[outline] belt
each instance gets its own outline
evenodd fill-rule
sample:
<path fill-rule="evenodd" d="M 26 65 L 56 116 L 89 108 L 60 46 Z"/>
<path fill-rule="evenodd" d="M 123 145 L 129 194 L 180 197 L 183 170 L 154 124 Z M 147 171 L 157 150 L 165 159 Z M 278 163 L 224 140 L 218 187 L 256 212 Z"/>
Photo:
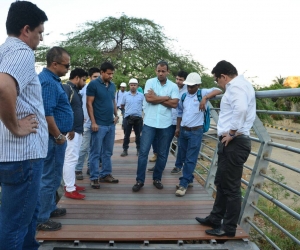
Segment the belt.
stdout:
<path fill-rule="evenodd" d="M 190 127 L 183 126 L 182 128 L 187 131 L 194 131 L 199 129 L 203 127 L 201 124 L 200 126 Z"/>
<path fill-rule="evenodd" d="M 234 138 L 237 137 L 243 137 L 247 138 L 250 136 L 239 133 L 236 133 L 234 137 Z M 219 136 L 219 141 L 221 141 L 223 137 L 224 136 Z"/>

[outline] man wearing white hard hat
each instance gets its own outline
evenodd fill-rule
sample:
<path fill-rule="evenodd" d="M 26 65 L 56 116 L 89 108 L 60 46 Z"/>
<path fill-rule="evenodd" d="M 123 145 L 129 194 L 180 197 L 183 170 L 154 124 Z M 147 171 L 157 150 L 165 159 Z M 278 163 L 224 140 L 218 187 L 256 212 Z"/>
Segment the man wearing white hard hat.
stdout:
<path fill-rule="evenodd" d="M 138 84 L 138 80 L 132 77 L 129 82 L 130 91 L 126 92 L 126 93 L 123 97 L 121 104 L 121 109 L 125 110 L 123 123 L 124 129 L 124 134 L 123 151 L 121 155 L 123 157 L 128 156 L 128 151 L 130 140 L 130 135 L 133 128 L 135 133 L 135 140 L 137 152 L 137 156 L 139 154 L 140 144 L 140 137 L 141 129 L 143 124 L 142 113 L 142 109 L 144 97 L 143 93 L 137 92 Z"/>
<path fill-rule="evenodd" d="M 123 120 L 124 118 L 124 109 L 121 108 L 121 104 L 123 97 L 124 96 L 126 92 L 126 88 L 127 86 L 125 82 L 123 82 L 120 84 L 120 88 L 117 92 L 115 96 L 116 103 L 117 105 L 117 109 L 121 111 L 122 117 Z"/>
<path fill-rule="evenodd" d="M 184 162 L 182 177 L 178 178 L 180 182 L 177 188 L 175 195 L 180 197 L 184 196 L 189 185 L 190 187 L 194 178 L 193 173 L 195 169 L 202 140 L 204 119 L 204 113 L 206 109 L 207 101 L 217 95 L 223 93 L 219 88 L 199 89 L 200 84 L 202 83 L 200 75 L 194 72 L 189 74 L 183 84 L 187 85 L 188 92 L 182 95 L 178 105 L 177 124 L 175 135 L 179 138 L 179 142 L 181 150 L 178 153 Z"/>

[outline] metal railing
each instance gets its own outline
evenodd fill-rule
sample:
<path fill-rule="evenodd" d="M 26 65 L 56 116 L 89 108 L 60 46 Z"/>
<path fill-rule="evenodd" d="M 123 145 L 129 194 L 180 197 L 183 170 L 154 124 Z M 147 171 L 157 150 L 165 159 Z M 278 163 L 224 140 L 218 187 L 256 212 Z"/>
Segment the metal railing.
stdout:
<path fill-rule="evenodd" d="M 300 240 L 269 215 L 261 210 L 258 205 L 259 199 L 263 199 L 279 209 L 278 212 L 287 214 L 296 220 L 300 221 L 300 214 L 274 197 L 263 186 L 267 182 L 277 186 L 299 198 L 300 198 L 300 192 L 286 183 L 281 179 L 277 179 L 267 174 L 270 163 L 275 164 L 279 168 L 283 168 L 292 171 L 296 174 L 300 173 L 300 166 L 292 166 L 276 159 L 271 157 L 272 151 L 275 148 L 295 154 L 298 158 L 300 163 L 300 149 L 282 144 L 273 142 L 262 122 L 257 116 L 255 120 L 250 138 L 254 142 L 259 146 L 257 152 L 251 151 L 250 156 L 254 162 L 253 166 L 244 165 L 244 170 L 249 172 L 250 178 L 246 179 L 242 178 L 241 181 L 246 190 L 242 198 L 242 207 L 239 219 L 239 224 L 245 231 L 249 233 L 251 229 L 255 231 L 263 237 L 276 250 L 281 248 L 270 238 L 262 227 L 256 223 L 255 217 L 259 216 L 270 223 L 271 227 L 280 231 L 293 242 L 300 246 Z M 204 134 L 197 164 L 199 170 L 195 170 L 196 175 L 204 182 L 205 189 L 212 195 L 216 191 L 214 183 L 217 167 L 217 149 L 218 139 L 215 131 L 217 127 L 212 125 L 209 132 Z M 256 92 L 256 98 L 263 98 L 286 97 L 300 96 L 300 88 L 296 89 L 279 90 L 263 91 Z M 275 111 L 265 110 L 257 110 L 257 113 L 275 114 L 286 115 L 300 116 L 300 112 Z M 216 125 L 218 121 L 218 113 L 219 109 L 214 107 L 209 103 L 211 110 L 211 117 Z M 211 143 L 215 142 L 215 148 L 209 145 L 206 141 Z M 214 99 L 221 99 L 222 96 L 218 96 Z"/>

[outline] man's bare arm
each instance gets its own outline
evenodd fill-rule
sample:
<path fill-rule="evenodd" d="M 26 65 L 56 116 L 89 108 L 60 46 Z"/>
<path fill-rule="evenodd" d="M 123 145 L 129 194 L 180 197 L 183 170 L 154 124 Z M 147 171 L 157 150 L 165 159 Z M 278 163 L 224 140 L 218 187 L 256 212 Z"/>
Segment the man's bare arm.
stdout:
<path fill-rule="evenodd" d="M 91 131 L 98 131 L 99 127 L 96 122 L 95 119 L 93 109 L 93 105 L 92 105 L 94 101 L 95 97 L 93 96 L 87 96 L 87 104 L 86 102 L 88 114 L 90 118 L 92 125 L 91 129 L 93 130 Z"/>
<path fill-rule="evenodd" d="M 161 104 L 166 107 L 171 108 L 176 108 L 178 104 L 179 99 L 175 98 L 177 99 L 170 99 L 166 101 L 165 101 L 162 103 Z"/>
<path fill-rule="evenodd" d="M 146 93 L 148 94 L 145 94 L 146 101 L 149 103 L 154 104 L 161 104 L 161 103 L 166 101 L 169 100 L 169 96 L 159 96 L 152 94 Z"/>
<path fill-rule="evenodd" d="M 18 121 L 16 111 L 17 89 L 17 82 L 13 77 L 9 75 L 4 73 L 0 73 L 0 118 L 1 120 L 9 131 L 16 136 L 21 137 L 26 136 L 31 133 L 37 133 L 38 123 L 35 114 L 31 114 L 19 120 Z"/>

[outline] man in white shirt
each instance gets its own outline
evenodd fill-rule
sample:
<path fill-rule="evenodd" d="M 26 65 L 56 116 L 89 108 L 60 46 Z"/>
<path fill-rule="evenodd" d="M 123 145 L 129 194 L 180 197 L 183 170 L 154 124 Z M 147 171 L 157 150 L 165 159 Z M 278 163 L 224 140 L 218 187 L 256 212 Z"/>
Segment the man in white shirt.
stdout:
<path fill-rule="evenodd" d="M 251 148 L 250 131 L 256 116 L 256 102 L 254 89 L 250 82 L 246 80 L 243 76 L 239 76 L 235 67 L 230 63 L 226 61 L 221 61 L 213 68 L 212 72 L 218 85 L 226 91 L 221 101 L 219 118 L 217 128 L 219 138 L 218 151 L 218 167 L 215 179 L 215 184 L 217 188 L 217 194 L 213 208 L 209 216 L 205 218 L 195 218 L 200 223 L 214 228 L 206 231 L 207 234 L 217 236 L 227 236 L 234 237 L 241 208 L 241 179 L 243 171 L 243 165 L 246 161 L 250 153 Z"/>

